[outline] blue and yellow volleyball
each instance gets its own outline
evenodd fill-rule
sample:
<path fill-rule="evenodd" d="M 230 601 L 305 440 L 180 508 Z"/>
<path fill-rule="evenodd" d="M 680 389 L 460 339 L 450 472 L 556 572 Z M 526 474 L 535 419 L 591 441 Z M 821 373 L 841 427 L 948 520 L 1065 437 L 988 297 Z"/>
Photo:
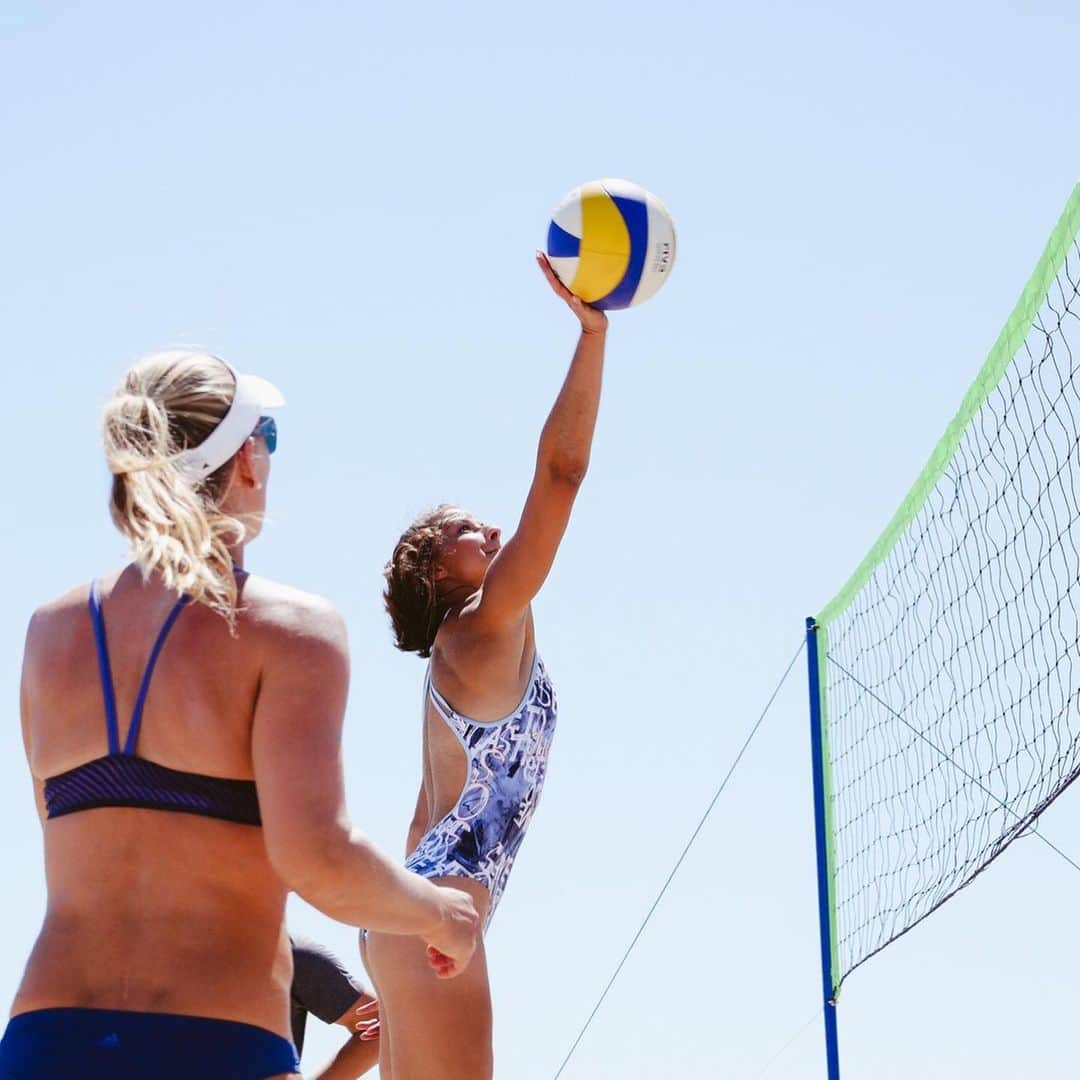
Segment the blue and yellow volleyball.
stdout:
<path fill-rule="evenodd" d="M 588 303 L 605 310 L 626 308 L 640 303 L 655 294 L 669 276 L 675 261 L 676 242 L 674 225 L 668 210 L 656 196 L 628 180 L 605 179 L 585 183 L 568 194 L 556 210 L 549 226 L 546 252 L 554 271 L 570 291 Z"/>

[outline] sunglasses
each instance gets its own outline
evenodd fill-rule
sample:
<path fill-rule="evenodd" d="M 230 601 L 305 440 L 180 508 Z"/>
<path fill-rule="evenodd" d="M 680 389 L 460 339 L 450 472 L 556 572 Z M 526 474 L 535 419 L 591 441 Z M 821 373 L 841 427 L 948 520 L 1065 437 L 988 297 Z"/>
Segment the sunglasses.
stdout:
<path fill-rule="evenodd" d="M 259 420 L 252 433 L 252 437 L 262 437 L 265 441 L 267 448 L 268 454 L 272 454 L 276 451 L 278 433 L 276 421 L 273 417 L 267 416 L 262 416 Z"/>

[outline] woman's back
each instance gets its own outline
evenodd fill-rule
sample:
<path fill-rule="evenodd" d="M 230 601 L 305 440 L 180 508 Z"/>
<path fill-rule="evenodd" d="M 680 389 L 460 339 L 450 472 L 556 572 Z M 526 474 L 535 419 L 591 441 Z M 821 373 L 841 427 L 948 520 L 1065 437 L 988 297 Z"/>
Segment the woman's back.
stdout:
<path fill-rule="evenodd" d="M 242 573 L 244 548 L 261 531 L 278 425 L 265 411 L 285 404 L 279 391 L 263 379 L 239 373 L 209 354 L 173 352 L 152 355 L 130 369 L 104 412 L 103 436 L 112 482 L 110 516 L 131 544 L 132 565 L 100 582 L 74 590 L 34 613 L 26 641 L 21 706 L 24 739 L 44 835 L 48 909 L 0 1044 L 0 1079 L 173 1080 L 197 1074 L 211 1080 L 276 1080 L 294 1074 L 298 1063 L 289 1039 L 291 960 L 283 913 L 288 887 L 341 921 L 423 936 L 437 971 L 450 977 L 467 964 L 475 947 L 478 915 L 467 895 L 413 879 L 352 828 L 345 805 L 340 746 L 349 670 L 345 624 L 332 604 Z"/>
<path fill-rule="evenodd" d="M 255 1023 L 286 1035 L 288 1031 L 289 951 L 283 928 L 285 888 L 270 864 L 259 827 L 198 813 L 126 806 L 97 806 L 45 820 L 44 834 L 49 901 L 44 926 L 12 1011 L 69 1005 L 191 1013 Z M 288 627 L 280 625 L 289 608 L 270 583 L 249 577 L 242 585 L 242 605 L 235 638 L 222 618 L 198 604 L 183 607 L 165 639 L 149 682 L 134 754 L 139 760 L 210 780 L 253 781 L 252 721 L 260 685 L 262 656 Z M 38 610 L 28 635 L 23 688 L 24 728 L 31 768 L 43 810 L 45 782 L 108 755 L 105 684 L 89 606 L 89 587 L 83 586 Z M 100 582 L 101 609 L 121 746 L 127 740 L 141 682 L 156 639 L 176 603 L 176 595 L 131 568 Z"/>

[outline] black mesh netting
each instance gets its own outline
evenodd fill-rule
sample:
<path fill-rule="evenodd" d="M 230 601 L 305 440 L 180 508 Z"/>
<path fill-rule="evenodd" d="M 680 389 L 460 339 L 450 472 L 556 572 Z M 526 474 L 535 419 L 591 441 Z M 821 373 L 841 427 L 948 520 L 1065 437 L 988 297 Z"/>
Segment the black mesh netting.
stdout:
<path fill-rule="evenodd" d="M 1074 241 L 1023 345 L 965 429 L 958 448 L 919 511 L 846 609 L 828 623 L 824 670 L 831 777 L 837 982 L 972 880 L 1074 779 L 1080 769 L 1080 253 Z"/>

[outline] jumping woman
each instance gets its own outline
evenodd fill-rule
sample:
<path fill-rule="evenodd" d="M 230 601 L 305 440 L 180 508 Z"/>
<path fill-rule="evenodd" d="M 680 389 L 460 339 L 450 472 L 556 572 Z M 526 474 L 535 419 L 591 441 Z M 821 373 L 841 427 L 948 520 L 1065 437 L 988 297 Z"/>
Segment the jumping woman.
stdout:
<path fill-rule="evenodd" d="M 413 822 L 408 832 L 406 869 L 432 882 L 455 885 L 472 896 L 485 927 L 490 923 L 542 789 L 556 717 L 556 694 L 537 650 L 531 604 L 550 571 L 587 468 L 599 401 L 607 322 L 605 315 L 573 296 L 560 284 L 543 255 L 537 259 L 554 292 L 567 303 L 580 322 L 581 333 L 566 379 L 542 431 L 534 476 L 516 532 L 502 545 L 499 530 L 457 507 L 441 506 L 417 519 L 399 539 L 386 572 L 385 600 L 399 649 L 430 658 L 422 698 L 423 776 Z M 449 983 L 433 979 L 420 944 L 398 936 L 373 931 L 365 937 L 365 959 L 380 1001 L 380 1074 L 383 1080 L 484 1080 L 493 1074 L 491 998 L 483 943 L 465 974 Z"/>
<path fill-rule="evenodd" d="M 343 620 L 328 602 L 246 572 L 245 547 L 259 534 L 278 429 L 266 411 L 284 403 L 276 388 L 207 354 L 175 352 L 152 356 L 131 369 L 104 412 L 104 443 L 112 479 L 111 518 L 132 545 L 133 563 L 45 604 L 31 617 L 20 686 L 22 729 L 43 832 L 48 905 L 0 1046 L 0 1080 L 187 1080 L 262 1080 L 294 1076 L 299 1065 L 289 1036 L 292 965 L 283 912 L 290 888 L 336 920 L 415 937 L 419 955 L 446 977 L 467 966 L 480 926 L 473 902 L 463 891 L 439 888 L 395 864 L 351 827 L 344 801 L 340 737 L 347 692 L 348 658 Z"/>

